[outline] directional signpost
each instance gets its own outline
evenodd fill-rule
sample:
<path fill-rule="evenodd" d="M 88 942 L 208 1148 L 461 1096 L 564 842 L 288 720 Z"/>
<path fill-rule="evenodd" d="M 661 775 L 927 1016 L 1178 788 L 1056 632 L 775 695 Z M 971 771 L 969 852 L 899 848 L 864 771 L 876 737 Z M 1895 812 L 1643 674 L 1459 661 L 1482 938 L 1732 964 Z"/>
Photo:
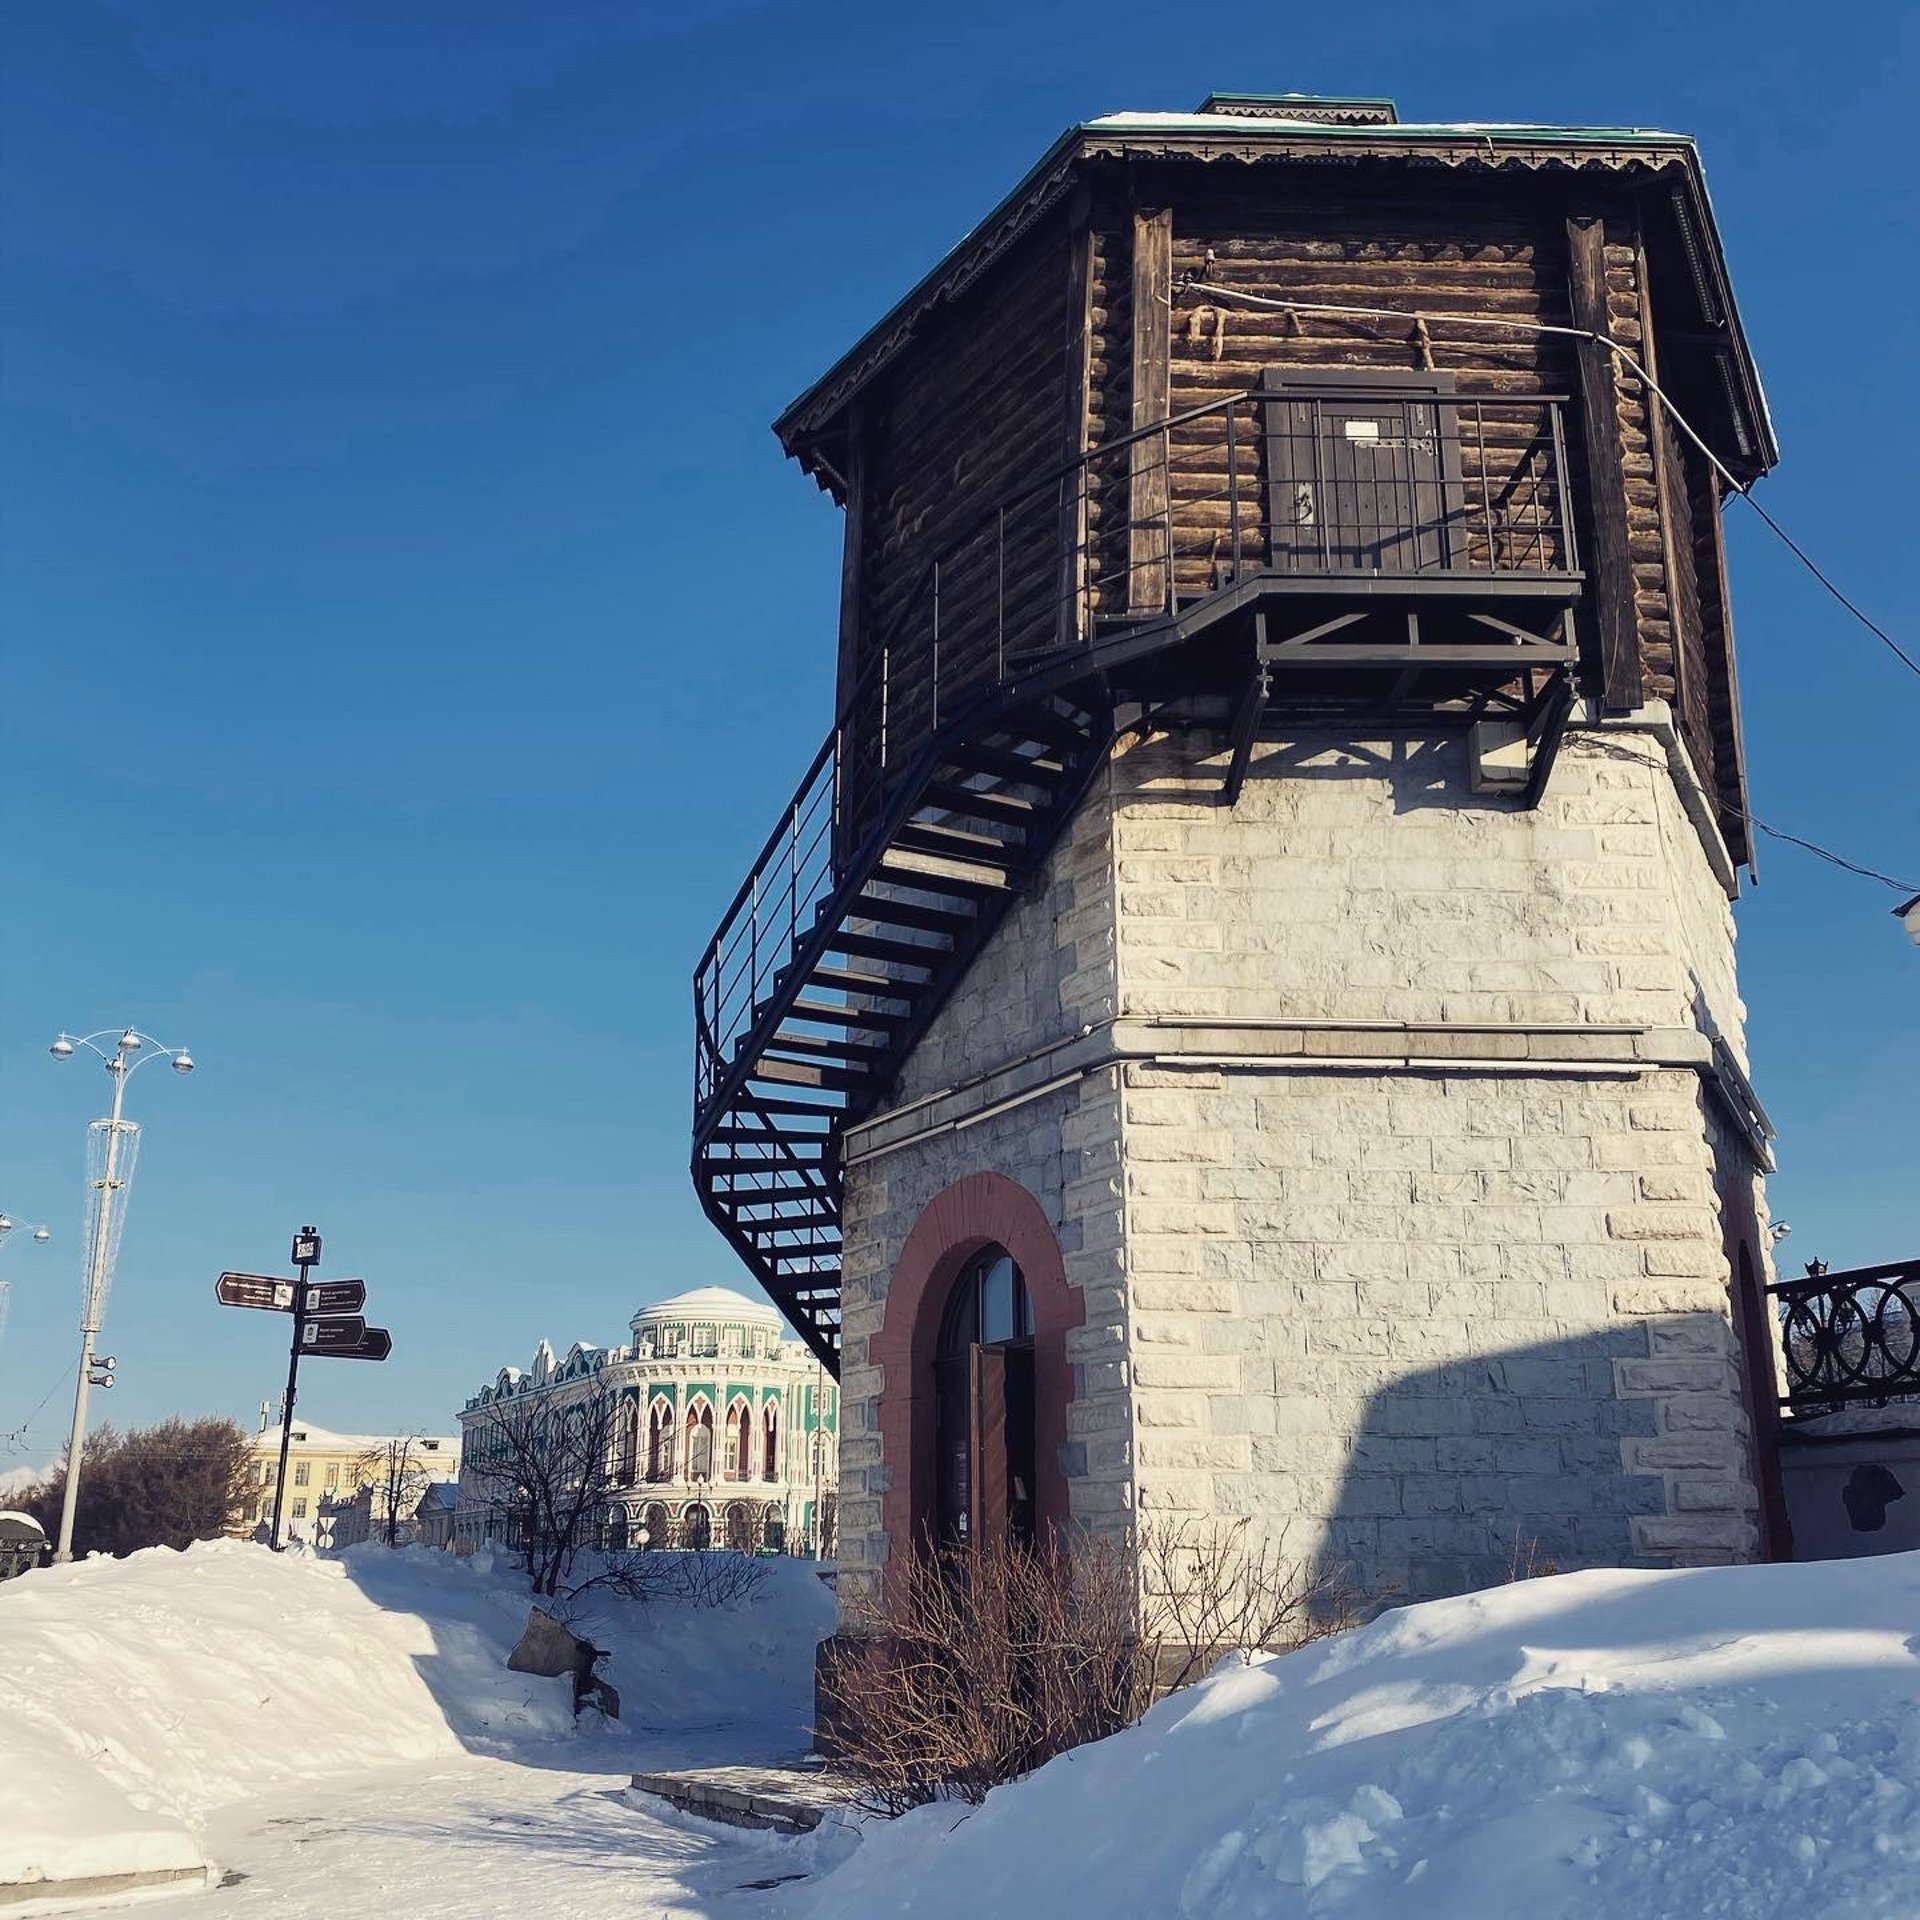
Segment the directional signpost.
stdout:
<path fill-rule="evenodd" d="M 367 1326 L 360 1314 L 366 1299 L 365 1281 L 357 1278 L 315 1282 L 309 1277 L 321 1254 L 321 1239 L 316 1229 L 304 1226 L 294 1237 L 291 1258 L 299 1271 L 297 1279 L 231 1272 L 220 1275 L 215 1294 L 222 1306 L 291 1313 L 293 1324 L 287 1387 L 284 1399 L 281 1444 L 276 1480 L 271 1542 L 276 1552 L 283 1546 L 281 1532 L 299 1361 L 303 1353 L 319 1357 L 385 1361 L 391 1350 L 391 1336 L 387 1329 Z"/>

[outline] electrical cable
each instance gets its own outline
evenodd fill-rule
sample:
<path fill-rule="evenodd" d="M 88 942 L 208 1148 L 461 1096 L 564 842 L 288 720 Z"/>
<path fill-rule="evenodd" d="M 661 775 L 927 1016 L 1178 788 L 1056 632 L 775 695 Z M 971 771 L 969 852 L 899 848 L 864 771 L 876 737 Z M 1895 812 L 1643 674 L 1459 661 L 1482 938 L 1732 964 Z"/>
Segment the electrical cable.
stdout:
<path fill-rule="evenodd" d="M 1302 301 L 1259 295 L 1190 278 L 1182 280 L 1180 290 L 1273 311 L 1418 322 L 1423 327 L 1442 325 L 1477 327 L 1567 338 L 1599 345 L 1629 367 L 1726 483 L 1740 496 L 1818 584 L 1915 676 L 1920 678 L 1920 662 L 1865 612 L 1836 583 L 1754 497 L 1750 485 L 1739 480 L 1688 421 L 1672 399 L 1626 346 L 1595 330 L 1535 321 Z"/>
<path fill-rule="evenodd" d="M 1731 801 L 1711 795 L 1689 774 L 1683 782 L 1708 809 L 1718 808 L 1737 817 L 1757 831 L 1773 839 L 1791 844 L 1845 871 L 1880 884 L 1902 895 L 1920 893 L 1920 883 L 1903 880 L 1883 871 L 1856 862 L 1816 842 L 1769 823 Z M 1620 747 L 1602 737 L 1583 736 L 1589 744 L 1616 761 L 1645 765 L 1645 758 Z M 1679 769 L 1669 768 L 1678 780 Z"/>
<path fill-rule="evenodd" d="M 45 1408 L 48 1403 L 77 1373 L 78 1364 L 77 1359 L 54 1384 L 20 1425 L 5 1435 L 8 1453 L 25 1453 L 25 1442 L 32 1423 Z"/>

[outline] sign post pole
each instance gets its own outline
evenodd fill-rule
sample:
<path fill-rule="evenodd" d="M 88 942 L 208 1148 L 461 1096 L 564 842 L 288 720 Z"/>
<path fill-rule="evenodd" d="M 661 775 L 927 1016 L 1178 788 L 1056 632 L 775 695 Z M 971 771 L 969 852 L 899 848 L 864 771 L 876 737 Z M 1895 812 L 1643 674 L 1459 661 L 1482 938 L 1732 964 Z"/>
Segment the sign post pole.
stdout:
<path fill-rule="evenodd" d="M 305 1333 L 307 1293 L 311 1268 L 320 1260 L 321 1240 L 316 1228 L 302 1227 L 293 1239 L 292 1260 L 299 1272 L 294 1287 L 289 1371 L 283 1405 L 281 1441 L 276 1479 L 273 1518 L 270 1545 L 275 1552 L 284 1550 L 282 1526 L 286 1492 L 292 1425 L 297 1391 L 297 1371 Z"/>

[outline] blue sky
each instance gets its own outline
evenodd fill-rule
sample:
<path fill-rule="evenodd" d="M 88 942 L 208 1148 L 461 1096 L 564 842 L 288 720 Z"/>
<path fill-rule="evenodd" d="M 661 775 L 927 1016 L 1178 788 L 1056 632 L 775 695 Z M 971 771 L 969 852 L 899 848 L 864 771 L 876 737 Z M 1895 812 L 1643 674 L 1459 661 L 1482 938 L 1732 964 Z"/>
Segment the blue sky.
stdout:
<path fill-rule="evenodd" d="M 1143 5 L 806 6 L 395 0 L 15 1 L 4 100 L 4 670 L 0 693 L 0 1204 L 59 1235 L 5 1255 L 16 1298 L 0 1354 L 0 1434 L 27 1420 L 37 1459 L 62 1442 L 78 1293 L 83 1125 L 106 1106 L 106 1075 L 45 1054 L 54 1030 L 134 1022 L 201 1060 L 193 1079 L 143 1073 L 129 1108 L 148 1128 L 106 1339 L 123 1368 L 103 1415 L 249 1410 L 279 1386 L 281 1323 L 212 1305 L 221 1266 L 277 1270 L 294 1225 L 324 1228 L 331 1272 L 364 1274 L 397 1346 L 385 1368 L 312 1364 L 301 1410 L 320 1425 L 443 1426 L 469 1390 L 540 1337 L 616 1339 L 634 1305 L 686 1286 L 742 1278 L 686 1183 L 689 973 L 705 936 L 827 722 L 834 643 L 838 515 L 780 456 L 767 423 L 1075 120 L 1119 108 L 1189 109 L 1211 88 L 1389 94 L 1405 116 L 1665 125 L 1697 132 L 1786 456 L 1767 503 L 1912 650 L 1911 506 L 1916 280 L 1909 124 L 1920 74 L 1913 14 L 1890 7 L 1670 5 L 1657 17 L 1553 4 L 1252 11 L 1239 20 Z M 1757 1079 L 1782 1134 L 1774 1207 L 1796 1227 L 1788 1252 L 1850 1264 L 1920 1253 L 1920 964 L 1877 889 L 1763 842 L 1763 883 L 1739 909 Z M 1757 812 L 1885 870 L 1920 874 L 1914 773 L 1920 687 L 1736 514 L 1732 558 Z"/>

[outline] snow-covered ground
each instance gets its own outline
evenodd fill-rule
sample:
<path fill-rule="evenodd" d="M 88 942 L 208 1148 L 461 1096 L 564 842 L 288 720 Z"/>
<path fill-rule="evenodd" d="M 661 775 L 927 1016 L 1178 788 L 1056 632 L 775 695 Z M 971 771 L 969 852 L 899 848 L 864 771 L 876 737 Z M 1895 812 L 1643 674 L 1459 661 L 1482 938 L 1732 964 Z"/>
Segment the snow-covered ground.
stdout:
<path fill-rule="evenodd" d="M 1155 1709 L 1138 1728 L 1063 1759 L 987 1800 L 795 1842 L 700 1825 L 623 1791 L 632 1770 L 773 1757 L 803 1744 L 814 1639 L 830 1625 L 829 1597 L 805 1565 L 771 1562 L 768 1588 L 725 1611 L 610 1607 L 585 1629 L 613 1647 L 628 1725 L 572 1724 L 563 1687 L 501 1668 L 526 1606 L 506 1576 L 426 1553 L 357 1549 L 341 1564 L 222 1545 L 38 1573 L 0 1589 L 0 1882 L 31 1860 L 97 1872 L 105 1860 L 207 1857 L 227 1875 L 217 1911 L 257 1920 L 609 1920 L 661 1915 L 803 1920 L 1141 1917 L 1606 1920 L 1920 1917 L 1920 1554 L 1798 1567 L 1565 1575 L 1409 1609 L 1303 1653 L 1233 1666 Z"/>
<path fill-rule="evenodd" d="M 246 1875 L 250 1901 L 341 1879 L 369 1893 L 364 1912 L 388 1911 L 407 1859 L 439 1845 L 499 1886 L 499 1905 L 472 1904 L 478 1889 L 436 1869 L 425 1896 L 451 1903 L 422 1911 L 519 1913 L 520 1900 L 499 1877 L 518 1872 L 519 1836 L 539 1832 L 547 1877 L 642 1878 L 664 1835 L 674 1871 L 711 1845 L 616 1799 L 634 1770 L 738 1757 L 764 1759 L 805 1750 L 814 1649 L 833 1604 L 810 1565 L 766 1562 L 766 1582 L 751 1598 L 721 1610 L 615 1604 L 585 1614 L 580 1628 L 615 1656 L 602 1667 L 622 1690 L 624 1724 L 573 1720 L 570 1682 L 508 1672 L 503 1660 L 524 1625 L 528 1597 L 506 1572 L 441 1554 L 357 1548 L 339 1559 L 273 1555 L 249 1542 L 96 1559 L 0 1585 L 0 1884 L 195 1865 Z M 337 1882 L 322 1903 L 331 1916 L 361 1910 Z M 613 1912 L 620 1903 L 548 1904 L 558 1914 Z M 745 1843 L 713 1850 L 755 1860 Z"/>
<path fill-rule="evenodd" d="M 1100 1915 L 1477 1920 L 1512 1915 L 1534 1920 L 1760 1920 L 1809 1914 L 1907 1920 L 1920 1914 L 1920 1554 L 1831 1563 L 1670 1573 L 1591 1572 L 1544 1579 L 1405 1609 L 1322 1646 L 1231 1670 L 1161 1704 L 1135 1729 L 1065 1757 L 975 1809 L 932 1807 L 869 1833 L 846 1865 L 791 1905 L 809 1920 L 955 1920 L 984 1913 L 1020 1920 Z"/>

